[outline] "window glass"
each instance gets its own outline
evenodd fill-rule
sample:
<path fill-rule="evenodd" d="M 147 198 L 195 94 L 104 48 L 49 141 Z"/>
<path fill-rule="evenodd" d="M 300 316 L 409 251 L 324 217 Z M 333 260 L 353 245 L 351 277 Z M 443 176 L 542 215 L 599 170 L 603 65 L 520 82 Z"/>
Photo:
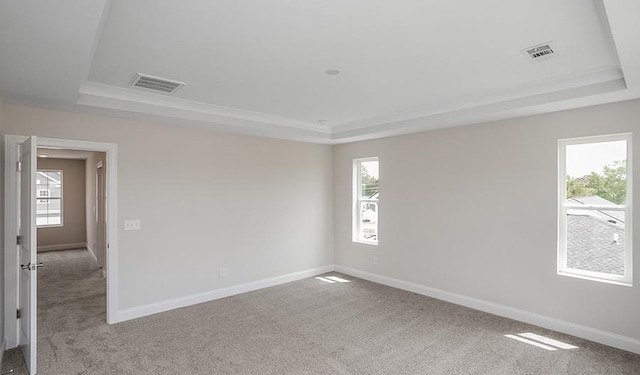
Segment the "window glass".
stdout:
<path fill-rule="evenodd" d="M 56 171 L 38 170 L 36 176 L 36 223 L 38 227 L 51 226 L 62 226 L 62 196 L 63 176 L 62 171 Z"/>
<path fill-rule="evenodd" d="M 630 136 L 622 135 L 560 141 L 560 169 L 561 175 L 560 214 L 558 272 L 565 275 L 581 276 L 598 280 L 620 282 L 626 284 L 631 284 L 631 250 L 629 224 L 631 215 L 630 190 L 629 146 Z"/>
<path fill-rule="evenodd" d="M 354 183 L 355 199 L 354 210 L 353 240 L 357 242 L 361 242 L 373 244 L 377 244 L 378 240 L 378 223 L 379 179 L 379 165 L 378 158 L 354 159 L 354 172 L 355 176 Z"/>

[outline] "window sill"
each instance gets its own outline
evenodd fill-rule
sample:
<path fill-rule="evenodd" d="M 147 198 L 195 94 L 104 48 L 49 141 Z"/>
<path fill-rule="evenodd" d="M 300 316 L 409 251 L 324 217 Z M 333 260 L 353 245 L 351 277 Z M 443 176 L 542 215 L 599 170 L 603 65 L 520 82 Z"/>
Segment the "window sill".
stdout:
<path fill-rule="evenodd" d="M 37 229 L 52 228 L 59 228 L 65 226 L 61 224 L 57 224 L 55 225 L 40 225 L 36 226 Z"/>
<path fill-rule="evenodd" d="M 355 239 L 351 242 L 358 243 L 367 245 L 371 245 L 378 246 L 378 242 L 376 241 L 370 241 L 358 239 Z"/>
<path fill-rule="evenodd" d="M 579 271 L 571 269 L 562 269 L 557 272 L 558 275 L 581 279 L 598 282 L 628 287 L 633 287 L 632 281 L 622 277 L 614 279 L 595 275 L 584 274 Z"/>

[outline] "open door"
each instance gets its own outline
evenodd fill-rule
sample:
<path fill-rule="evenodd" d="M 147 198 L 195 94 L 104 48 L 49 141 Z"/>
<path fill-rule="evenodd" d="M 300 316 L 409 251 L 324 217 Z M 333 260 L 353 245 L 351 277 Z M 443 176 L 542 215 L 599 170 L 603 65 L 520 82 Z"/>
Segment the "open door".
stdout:
<path fill-rule="evenodd" d="M 97 235 L 97 251 L 98 267 L 101 267 L 103 271 L 103 277 L 106 277 L 106 252 L 107 248 L 106 243 L 106 192 L 105 169 L 105 162 L 101 160 L 97 163 L 96 174 L 96 213 Z"/>
<path fill-rule="evenodd" d="M 19 344 L 28 368 L 31 375 L 36 374 L 37 351 L 37 269 L 42 265 L 37 263 L 36 210 L 35 201 L 36 189 L 35 185 L 37 142 L 36 137 L 32 136 L 22 143 L 20 149 L 19 169 L 20 174 L 19 183 L 20 204 L 19 235 L 18 239 L 19 247 L 19 260 L 21 267 L 19 279 Z"/>

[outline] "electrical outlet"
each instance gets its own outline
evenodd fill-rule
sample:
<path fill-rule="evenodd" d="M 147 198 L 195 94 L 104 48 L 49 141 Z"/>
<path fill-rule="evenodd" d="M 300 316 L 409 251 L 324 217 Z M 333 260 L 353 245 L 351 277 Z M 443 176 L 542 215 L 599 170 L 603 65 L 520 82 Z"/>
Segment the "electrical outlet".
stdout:
<path fill-rule="evenodd" d="M 373 257 L 373 264 L 376 265 L 378 264 L 378 258 L 375 254 Z"/>
<path fill-rule="evenodd" d="M 227 272 L 226 268 L 220 268 L 219 271 L 219 277 L 221 278 L 225 278 L 227 276 Z"/>
<path fill-rule="evenodd" d="M 138 219 L 133 219 L 129 220 L 125 220 L 124 223 L 124 230 L 126 231 L 135 230 L 139 230 L 141 229 L 140 220 Z"/>

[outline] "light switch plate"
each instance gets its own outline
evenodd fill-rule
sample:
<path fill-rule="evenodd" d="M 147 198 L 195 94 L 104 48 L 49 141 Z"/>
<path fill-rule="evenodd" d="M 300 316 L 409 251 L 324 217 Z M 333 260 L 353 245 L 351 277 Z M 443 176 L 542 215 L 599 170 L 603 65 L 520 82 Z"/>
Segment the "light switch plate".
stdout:
<path fill-rule="evenodd" d="M 132 219 L 130 220 L 125 220 L 124 223 L 124 229 L 125 231 L 134 230 L 140 230 L 141 228 L 139 219 Z"/>

